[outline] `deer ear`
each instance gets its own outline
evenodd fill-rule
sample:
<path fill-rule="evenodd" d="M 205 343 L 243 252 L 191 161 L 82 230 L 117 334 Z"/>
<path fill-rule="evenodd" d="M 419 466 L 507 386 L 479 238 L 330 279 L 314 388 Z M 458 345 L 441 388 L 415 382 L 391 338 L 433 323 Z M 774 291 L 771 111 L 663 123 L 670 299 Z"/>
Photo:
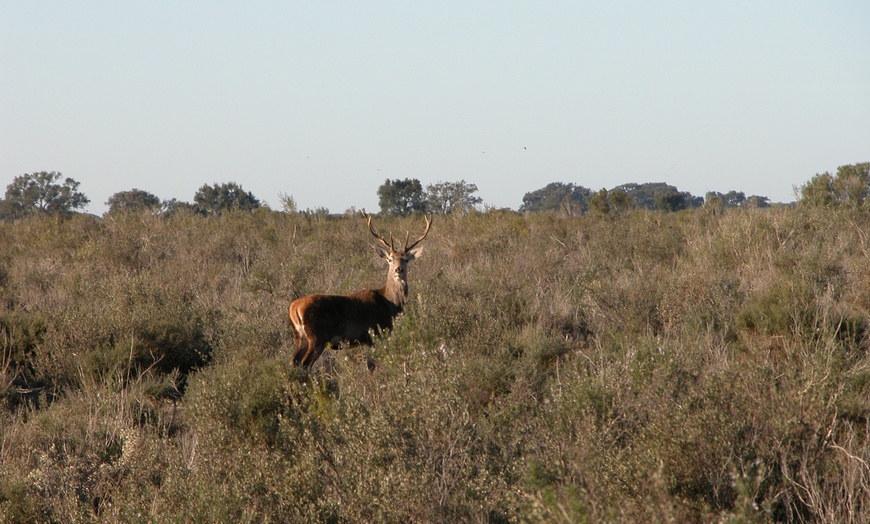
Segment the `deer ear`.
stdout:
<path fill-rule="evenodd" d="M 419 258 L 422 254 L 423 249 L 421 245 L 420 247 L 416 247 L 412 249 L 408 252 L 406 256 L 409 261 L 412 260 Z"/>

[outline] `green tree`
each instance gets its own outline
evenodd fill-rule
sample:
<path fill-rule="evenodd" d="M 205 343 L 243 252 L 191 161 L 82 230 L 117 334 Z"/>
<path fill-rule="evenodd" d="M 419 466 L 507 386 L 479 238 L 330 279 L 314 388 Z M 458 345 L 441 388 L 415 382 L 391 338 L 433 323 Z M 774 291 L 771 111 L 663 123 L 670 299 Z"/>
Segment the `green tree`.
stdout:
<path fill-rule="evenodd" d="M 826 207 L 846 203 L 857 205 L 862 205 L 870 194 L 870 162 L 839 166 L 835 176 L 828 172 L 817 174 L 799 188 L 799 203 L 804 206 L 819 207 Z"/>
<path fill-rule="evenodd" d="M 821 174 L 817 174 L 800 187 L 800 204 L 805 206 L 816 207 L 828 207 L 834 205 L 837 200 L 833 188 L 833 178 L 830 173 L 826 172 Z"/>
<path fill-rule="evenodd" d="M 749 208 L 766 208 L 770 207 L 770 202 L 768 197 L 756 195 L 751 195 L 743 202 L 742 206 Z"/>
<path fill-rule="evenodd" d="M 440 182 L 427 186 L 425 198 L 427 211 L 440 214 L 448 214 L 456 211 L 465 212 L 473 209 L 478 205 L 482 203 L 482 198 L 473 195 L 479 190 L 475 184 L 466 182 L 462 180 L 458 182 Z"/>
<path fill-rule="evenodd" d="M 623 215 L 631 210 L 631 199 L 626 192 L 620 189 L 613 189 L 609 191 L 603 188 L 589 198 L 589 211 L 601 215 Z"/>
<path fill-rule="evenodd" d="M 632 201 L 630 196 L 625 191 L 618 189 L 614 189 L 608 192 L 608 197 L 612 211 L 618 214 L 623 214 L 631 210 L 632 206 Z"/>
<path fill-rule="evenodd" d="M 870 179 L 870 162 L 865 163 L 851 164 L 838 167 L 836 175 L 833 181 L 833 188 L 839 201 L 853 203 L 858 205 L 863 204 L 870 192 L 870 187 L 868 187 L 868 179 Z"/>
<path fill-rule="evenodd" d="M 705 197 L 705 201 L 703 206 L 706 211 L 711 214 L 719 214 L 723 212 L 726 206 L 722 194 L 717 192 L 708 192 Z"/>
<path fill-rule="evenodd" d="M 686 209 L 688 206 L 685 194 L 678 192 L 659 192 L 654 195 L 655 200 L 654 209 L 669 212 L 673 212 Z"/>
<path fill-rule="evenodd" d="M 588 209 L 588 202 L 592 195 L 592 191 L 588 188 L 571 183 L 553 182 L 542 188 L 525 194 L 519 212 L 560 211 L 569 216 L 581 214 Z"/>
<path fill-rule="evenodd" d="M 625 183 L 613 189 L 622 191 L 628 195 L 631 200 L 634 207 L 639 208 L 653 209 L 655 206 L 655 200 L 654 195 L 656 190 L 660 190 L 673 187 L 663 183 L 648 183 L 644 184 L 630 183 Z"/>
<path fill-rule="evenodd" d="M 194 197 L 195 206 L 198 212 L 207 215 L 220 215 L 223 211 L 234 210 L 240 210 L 249 211 L 260 207 L 261 203 L 251 192 L 247 192 L 238 184 L 234 182 L 220 184 L 204 185 L 198 190 Z"/>
<path fill-rule="evenodd" d="M 71 178 L 67 178 L 60 183 L 62 173 L 41 171 L 15 177 L 7 187 L 2 208 L 3 215 L 8 218 L 19 218 L 29 216 L 68 214 L 87 205 L 90 201 L 84 194 L 78 191 L 80 183 Z"/>
<path fill-rule="evenodd" d="M 161 205 L 161 215 L 165 217 L 170 217 L 181 212 L 197 213 L 197 208 L 195 205 L 172 198 L 168 200 L 164 200 Z"/>
<path fill-rule="evenodd" d="M 155 195 L 146 191 L 133 188 L 132 190 L 118 192 L 112 195 L 106 203 L 109 207 L 108 214 L 124 212 L 147 210 L 156 211 L 161 208 L 161 200 Z"/>
<path fill-rule="evenodd" d="M 592 196 L 589 200 L 589 210 L 592 212 L 603 215 L 608 215 L 611 211 L 611 206 L 608 197 L 608 193 L 606 189 L 602 188 L 598 193 Z"/>
<path fill-rule="evenodd" d="M 426 211 L 426 202 L 422 185 L 418 179 L 411 179 L 407 178 L 403 180 L 396 179 L 392 180 L 387 179 L 378 189 L 379 203 L 381 211 L 386 214 L 404 216 L 409 215 L 416 211 Z"/>
<path fill-rule="evenodd" d="M 661 182 L 640 184 L 634 183 L 623 184 L 614 188 L 626 192 L 630 197 L 634 207 L 640 208 L 655 209 L 670 211 L 698 207 L 702 206 L 704 199 L 700 197 L 696 197 L 687 192 L 681 192 L 674 186 Z"/>
<path fill-rule="evenodd" d="M 732 190 L 725 194 L 717 192 L 708 192 L 705 197 L 705 200 L 710 200 L 714 198 L 720 198 L 723 207 L 741 207 L 746 199 L 745 193 Z"/>
<path fill-rule="evenodd" d="M 605 215 L 620 215 L 626 213 L 631 209 L 632 205 L 631 199 L 625 191 L 618 189 L 614 189 L 610 191 L 602 188 L 598 193 L 590 197 L 588 201 L 588 207 L 590 212 Z"/>

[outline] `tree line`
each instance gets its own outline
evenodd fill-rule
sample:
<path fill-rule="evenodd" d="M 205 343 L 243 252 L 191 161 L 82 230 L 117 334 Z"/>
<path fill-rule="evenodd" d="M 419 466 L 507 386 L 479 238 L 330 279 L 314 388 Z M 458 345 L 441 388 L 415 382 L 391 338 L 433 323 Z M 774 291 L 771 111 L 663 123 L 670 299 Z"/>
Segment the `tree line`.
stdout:
<path fill-rule="evenodd" d="M 17 176 L 7 187 L 5 196 L 0 202 L 0 219 L 12 219 L 53 215 L 68 215 L 84 208 L 91 200 L 79 190 L 80 183 L 71 178 L 63 178 L 61 173 L 42 171 Z M 153 193 L 135 188 L 113 194 L 106 203 L 109 207 L 107 214 L 127 212 L 149 211 L 165 215 L 171 215 L 181 210 L 185 210 L 204 215 L 216 215 L 229 210 L 239 210 L 248 211 L 261 207 L 262 203 L 250 191 L 246 191 L 236 182 L 204 185 L 195 193 L 192 203 L 171 199 L 163 201 Z"/>
<path fill-rule="evenodd" d="M 539 189 L 525 193 L 518 211 L 522 213 L 552 211 L 570 216 L 587 214 L 618 215 L 634 209 L 645 209 L 672 212 L 704 206 L 714 209 L 731 208 L 761 208 L 771 206 L 768 197 L 732 190 L 727 193 L 709 192 L 702 198 L 665 183 L 629 183 L 598 191 L 573 183 L 553 182 Z M 7 186 L 4 198 L 0 200 L 0 219 L 8 220 L 37 216 L 69 215 L 83 209 L 91 200 L 79 190 L 80 182 L 56 172 L 41 171 L 18 176 Z M 464 180 L 423 185 L 417 178 L 386 180 L 377 190 L 381 213 L 403 217 L 417 212 L 443 214 L 480 210 L 484 200 L 477 195 L 477 186 Z M 192 203 L 171 199 L 163 201 L 152 193 L 137 188 L 113 194 L 106 203 L 109 207 L 107 214 L 145 210 L 168 216 L 183 210 L 208 216 L 218 215 L 229 210 L 251 211 L 265 204 L 236 182 L 204 184 L 195 193 Z M 870 195 L 870 162 L 839 166 L 834 175 L 828 172 L 816 175 L 796 189 L 799 204 L 806 206 L 864 205 Z M 279 200 L 285 212 L 299 212 L 292 195 L 279 192 Z M 319 208 L 308 213 L 329 214 L 327 209 Z"/>

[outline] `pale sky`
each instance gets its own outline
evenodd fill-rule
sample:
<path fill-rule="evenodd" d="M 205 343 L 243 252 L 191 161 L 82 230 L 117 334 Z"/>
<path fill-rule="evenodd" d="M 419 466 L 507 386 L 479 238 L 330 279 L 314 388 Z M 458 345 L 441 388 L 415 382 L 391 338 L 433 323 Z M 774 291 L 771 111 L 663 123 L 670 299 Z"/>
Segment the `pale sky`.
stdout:
<path fill-rule="evenodd" d="M 201 185 L 234 181 L 277 209 L 279 191 L 294 196 L 300 208 L 325 207 L 336 213 L 351 207 L 378 210 L 376 189 L 387 179 L 417 178 L 425 184 L 463 180 L 477 185 L 485 204 L 518 209 L 524 194 L 554 182 L 571 182 L 596 190 L 630 182 L 666 182 L 697 195 L 736 190 L 782 202 L 794 200 L 794 187 L 840 165 L 870 161 L 870 1 L 807 0 L 486 2 L 466 1 L 342 2 L 322 1 L 0 1 L 0 192 L 19 174 L 55 170 L 82 183 L 80 188 L 92 201 L 87 210 L 101 215 L 111 194 L 135 188 L 188 202 Z"/>

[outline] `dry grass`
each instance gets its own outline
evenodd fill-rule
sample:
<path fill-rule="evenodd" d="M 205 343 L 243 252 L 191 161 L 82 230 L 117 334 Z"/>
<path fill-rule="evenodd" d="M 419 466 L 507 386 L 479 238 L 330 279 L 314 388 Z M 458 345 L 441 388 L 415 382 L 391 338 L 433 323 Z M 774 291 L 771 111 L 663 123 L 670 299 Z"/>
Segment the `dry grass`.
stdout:
<path fill-rule="evenodd" d="M 391 334 L 370 347 L 327 353 L 312 374 L 292 367 L 286 307 L 293 298 L 314 291 L 346 292 L 383 283 L 383 273 L 360 219 L 288 215 L 262 210 L 216 217 L 119 215 L 103 220 L 85 217 L 0 224 L 0 521 L 9 522 L 373 522 L 864 522 L 870 520 L 870 359 L 867 354 L 870 305 L 869 216 L 865 211 L 790 209 L 665 213 L 634 212 L 618 217 L 568 218 L 495 212 L 437 218 L 422 256 L 410 269 L 411 303 Z M 382 231 L 418 231 L 422 219 L 379 219 Z M 373 374 L 366 368 L 366 357 L 378 363 Z"/>

